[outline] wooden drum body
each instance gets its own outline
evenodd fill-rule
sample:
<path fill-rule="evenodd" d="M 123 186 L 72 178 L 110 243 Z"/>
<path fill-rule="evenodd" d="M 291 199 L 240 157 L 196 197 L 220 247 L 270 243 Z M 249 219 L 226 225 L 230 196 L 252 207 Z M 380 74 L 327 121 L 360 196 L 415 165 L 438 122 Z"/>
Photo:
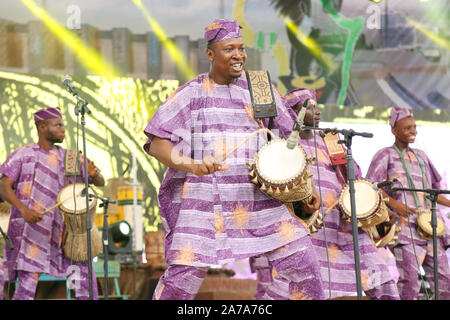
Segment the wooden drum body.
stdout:
<path fill-rule="evenodd" d="M 433 230 L 431 225 L 431 221 L 432 217 L 431 211 L 427 210 L 417 209 L 418 214 L 417 221 L 417 231 L 419 235 L 423 238 L 427 240 L 433 240 Z M 436 217 L 437 224 L 436 231 L 436 236 L 441 237 L 445 233 L 446 229 L 444 222 L 438 217 Z"/>
<path fill-rule="evenodd" d="M 308 159 L 305 151 L 299 144 L 292 150 L 286 148 L 286 139 L 273 140 L 261 148 L 255 156 L 255 164 L 247 164 L 250 171 L 251 181 L 260 188 L 260 190 L 265 192 L 272 197 L 283 202 L 309 201 L 312 194 L 312 175 L 309 168 L 309 164 L 312 159 Z"/>
<path fill-rule="evenodd" d="M 58 195 L 57 203 L 63 202 L 59 207 L 60 212 L 64 220 L 65 224 L 62 243 L 63 252 L 66 257 L 74 261 L 79 262 L 88 260 L 87 239 L 86 212 L 89 211 L 91 222 L 91 256 L 94 257 L 102 252 L 102 242 L 100 233 L 95 224 L 94 220 L 97 201 L 95 197 L 89 197 L 89 210 L 86 209 L 86 198 L 80 195 L 86 184 L 80 183 L 66 185 Z M 89 194 L 95 195 L 95 192 L 89 187 Z"/>
<path fill-rule="evenodd" d="M 397 239 L 395 233 L 399 231 L 399 227 L 390 223 L 390 219 L 388 209 L 380 191 L 375 189 L 370 181 L 363 179 L 359 179 L 354 182 L 355 190 L 355 202 L 357 221 L 357 225 L 363 229 L 370 237 L 374 242 L 377 247 L 383 247 L 389 244 L 393 244 Z M 339 204 L 344 220 L 351 224 L 352 219 L 349 184 L 346 184 L 341 193 L 339 199 Z"/>

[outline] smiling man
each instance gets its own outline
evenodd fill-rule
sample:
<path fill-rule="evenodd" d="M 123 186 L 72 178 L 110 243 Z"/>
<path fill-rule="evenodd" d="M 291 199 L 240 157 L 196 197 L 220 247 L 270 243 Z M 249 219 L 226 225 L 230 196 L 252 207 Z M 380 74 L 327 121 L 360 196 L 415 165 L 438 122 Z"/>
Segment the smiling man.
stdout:
<path fill-rule="evenodd" d="M 59 191 L 67 184 L 84 181 L 84 174 L 83 165 L 79 161 L 79 171 L 81 175 L 66 176 L 64 162 L 67 150 L 55 144 L 64 142 L 65 130 L 60 108 L 42 108 L 33 114 L 38 134 L 38 142 L 20 148 L 11 153 L 6 160 L 0 167 L 0 198 L 8 202 L 12 205 L 10 218 L 7 232 L 12 242 L 14 248 L 13 252 L 5 249 L 5 259 L 4 266 L 8 268 L 6 276 L 9 281 L 13 282 L 17 279 L 13 300 L 34 300 L 39 277 L 41 273 L 57 278 L 69 277 L 68 271 L 75 265 L 80 271 L 80 278 L 75 280 L 75 294 L 77 299 L 89 299 L 88 263 L 83 262 L 71 263 L 70 259 L 65 256 L 61 247 L 64 222 L 58 208 L 54 208 L 44 215 L 45 210 L 54 206 L 57 201 Z M 89 182 L 97 186 L 104 186 L 104 179 L 93 162 L 88 159 L 88 166 Z M 97 299 L 97 286 L 94 285 L 94 298 Z M 93 279 L 95 285 L 95 276 L 94 272 Z"/>
<path fill-rule="evenodd" d="M 399 180 L 392 186 L 397 187 L 417 189 L 435 188 L 440 189 L 441 177 L 427 155 L 421 150 L 409 147 L 415 140 L 417 132 L 414 116 L 410 109 L 402 108 L 393 108 L 390 115 L 389 121 L 395 141 L 392 146 L 381 149 L 374 155 L 367 173 L 367 179 L 374 181 L 397 179 Z M 403 224 L 397 241 L 393 248 L 393 252 L 396 258 L 397 267 L 400 275 L 398 285 L 400 297 L 407 300 L 417 299 L 420 288 L 420 283 L 418 279 L 418 263 L 423 265 L 427 279 L 430 283 L 430 288 L 434 289 L 433 255 L 432 240 L 423 239 L 417 231 L 417 221 L 420 210 L 429 210 L 431 206 L 424 193 L 405 191 L 407 204 L 403 192 L 393 192 L 389 190 L 383 190 L 384 196 L 389 198 L 388 206 L 399 216 Z M 450 271 L 445 250 L 450 246 L 449 231 L 447 230 L 438 240 L 438 267 L 439 299 L 450 299 Z M 449 207 L 450 203 L 443 195 L 439 195 L 437 202 L 442 205 Z M 438 210 L 438 217 L 442 217 Z"/>
<path fill-rule="evenodd" d="M 237 20 L 217 20 L 205 29 L 206 55 L 211 64 L 210 72 L 200 75 L 179 88 L 158 110 L 148 124 L 144 131 L 148 139 L 143 149 L 169 168 L 159 191 L 160 212 L 165 233 L 165 256 L 168 268 L 160 279 L 154 293 L 153 299 L 194 299 L 209 267 L 221 266 L 227 263 L 263 254 L 289 289 L 289 299 L 324 299 L 318 263 L 306 228 L 292 216 L 284 204 L 261 191 L 251 182 L 246 164 L 254 162 L 254 156 L 267 141 L 266 134 L 249 136 L 263 127 L 267 128 L 269 119 L 254 120 L 249 88 L 244 70 L 246 59 L 245 47 Z M 293 126 L 294 122 L 280 95 L 273 86 L 277 113 L 272 130 L 287 138 Z M 247 138 L 246 144 L 230 155 L 230 151 Z M 272 299 L 282 298 L 274 295 Z"/>

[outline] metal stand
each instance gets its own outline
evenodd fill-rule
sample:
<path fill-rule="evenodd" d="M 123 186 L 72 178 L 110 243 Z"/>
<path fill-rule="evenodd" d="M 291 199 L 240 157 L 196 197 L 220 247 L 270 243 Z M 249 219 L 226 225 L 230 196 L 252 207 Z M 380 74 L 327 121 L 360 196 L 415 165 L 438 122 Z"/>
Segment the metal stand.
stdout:
<path fill-rule="evenodd" d="M 113 204 L 117 202 L 109 199 L 110 198 L 105 198 L 95 194 L 89 194 L 89 197 L 94 197 L 98 199 L 103 202 L 98 206 L 104 208 L 104 221 L 102 231 L 103 245 L 104 267 L 104 282 L 105 292 L 104 296 L 105 300 L 108 300 L 109 289 L 108 266 L 109 257 L 108 256 L 108 209 L 109 203 Z"/>
<path fill-rule="evenodd" d="M 104 267 L 104 280 L 105 292 L 104 297 L 105 295 L 105 300 L 108 300 L 108 294 L 109 290 L 108 285 L 109 278 L 108 277 L 108 263 L 109 259 L 108 254 L 108 212 L 107 214 L 109 202 L 110 203 L 114 204 L 115 202 L 116 201 L 112 201 L 108 198 L 104 199 L 104 198 L 97 197 L 100 198 L 103 202 L 99 206 L 104 208 L 104 220 L 102 232 L 103 241 L 103 245 Z"/>
<path fill-rule="evenodd" d="M 341 130 L 336 129 L 324 128 L 304 127 L 304 128 L 322 131 L 320 132 L 321 136 L 327 133 L 337 134 L 339 133 L 343 135 L 345 139 L 337 141 L 340 144 L 345 144 L 347 154 L 346 158 L 347 162 L 347 178 L 349 186 L 349 191 L 351 207 L 353 243 L 354 251 L 355 269 L 357 289 L 357 294 L 358 300 L 362 300 L 362 285 L 361 276 L 360 259 L 358 237 L 358 231 L 356 209 L 355 194 L 354 181 L 356 180 L 355 176 L 354 165 L 351 146 L 353 136 L 360 136 L 369 138 L 373 137 L 373 133 L 358 133 L 351 129 L 349 130 L 345 129 Z"/>
<path fill-rule="evenodd" d="M 75 114 L 77 117 L 81 114 L 82 137 L 83 143 L 84 170 L 85 184 L 85 190 L 89 190 L 88 174 L 87 165 L 86 140 L 86 127 L 85 114 L 91 114 L 91 111 L 87 108 L 88 102 L 79 97 L 77 92 L 74 87 L 63 80 L 63 81 L 68 87 L 69 92 L 77 99 L 77 103 L 75 109 Z M 91 236 L 91 228 L 92 224 L 90 215 L 86 213 L 87 244 L 88 262 L 87 260 L 88 266 L 89 288 L 89 296 L 92 301 L 93 295 L 92 259 Z M 89 197 L 86 197 L 86 208 L 89 208 Z"/>
<path fill-rule="evenodd" d="M 431 223 L 433 234 L 433 252 L 434 274 L 434 287 L 435 300 L 438 300 L 439 293 L 438 288 L 438 274 L 437 251 L 437 239 L 436 230 L 437 226 L 436 207 L 437 199 L 439 194 L 450 194 L 450 190 L 430 189 L 424 189 L 402 188 L 391 188 L 392 191 L 408 191 L 423 192 L 428 194 L 426 197 L 430 200 L 432 204 L 431 209 Z"/>

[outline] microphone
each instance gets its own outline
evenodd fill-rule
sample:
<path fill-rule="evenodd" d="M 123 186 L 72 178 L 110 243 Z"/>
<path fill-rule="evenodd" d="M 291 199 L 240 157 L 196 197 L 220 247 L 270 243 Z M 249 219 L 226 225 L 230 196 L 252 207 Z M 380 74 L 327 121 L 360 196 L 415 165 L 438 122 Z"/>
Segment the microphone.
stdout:
<path fill-rule="evenodd" d="M 83 188 L 81 192 L 80 191 L 80 196 L 82 197 L 86 197 L 87 191 L 86 193 L 86 188 Z M 88 193 L 88 197 L 91 198 L 95 197 L 95 195 Z"/>
<path fill-rule="evenodd" d="M 62 83 L 66 86 L 70 93 L 77 95 L 76 89 L 75 88 L 70 77 L 66 76 L 65 75 L 62 79 Z"/>
<path fill-rule="evenodd" d="M 300 128 L 303 124 L 304 119 L 306 112 L 306 108 L 302 108 L 299 112 L 298 116 L 296 120 L 291 133 L 290 134 L 286 144 L 287 148 L 291 150 L 297 145 L 299 136 Z"/>
<path fill-rule="evenodd" d="M 394 178 L 395 179 L 383 181 L 378 183 L 374 183 L 373 186 L 377 190 L 384 187 L 392 187 L 393 183 L 397 182 L 398 180 Z"/>

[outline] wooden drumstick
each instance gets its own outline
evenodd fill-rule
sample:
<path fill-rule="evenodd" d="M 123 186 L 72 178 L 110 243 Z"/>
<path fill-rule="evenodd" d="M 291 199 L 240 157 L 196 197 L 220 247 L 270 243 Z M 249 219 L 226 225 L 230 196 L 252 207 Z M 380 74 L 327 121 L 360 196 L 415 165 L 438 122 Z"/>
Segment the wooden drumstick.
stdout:
<path fill-rule="evenodd" d="M 224 156 L 220 161 L 220 159 L 216 159 L 220 162 L 222 162 L 224 161 L 232 154 L 244 144 L 253 136 L 261 132 L 261 131 L 265 131 L 269 133 L 272 137 L 273 138 L 277 138 L 272 132 L 272 131 L 266 128 L 263 128 L 256 130 L 245 138 L 235 147 Z"/>
<path fill-rule="evenodd" d="M 42 215 L 43 215 L 48 212 L 57 207 L 58 207 L 65 202 L 71 199 L 72 199 L 72 197 L 68 197 L 70 198 L 67 198 L 57 203 L 51 207 L 47 209 L 43 212 L 42 211 Z M 81 193 L 75 196 L 75 198 L 77 198 L 81 196 Z"/>
<path fill-rule="evenodd" d="M 339 203 L 339 200 L 338 200 L 330 206 L 325 212 L 324 215 L 325 215 L 329 214 L 332 209 Z"/>

